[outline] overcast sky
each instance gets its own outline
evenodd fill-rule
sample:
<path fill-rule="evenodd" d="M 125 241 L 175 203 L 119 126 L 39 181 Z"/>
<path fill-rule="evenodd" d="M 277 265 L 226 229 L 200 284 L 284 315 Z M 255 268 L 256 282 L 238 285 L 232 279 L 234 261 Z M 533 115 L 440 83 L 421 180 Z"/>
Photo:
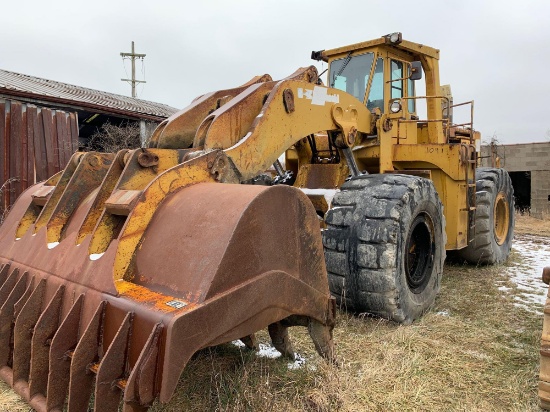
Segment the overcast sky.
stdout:
<path fill-rule="evenodd" d="M 141 1 L 97 0 L 88 2 L 31 0 L 24 2 L 2 2 L 0 30 L 0 68 L 26 74 L 130 96 L 130 85 L 119 80 L 131 75 L 129 60 L 124 67 L 120 52 L 129 52 L 131 41 L 135 41 L 136 53 L 145 53 L 144 68 L 145 85 L 138 87 L 138 97 L 183 108 L 195 97 L 209 91 L 241 85 L 257 74 L 270 73 L 274 79 L 285 77 L 299 67 L 317 63 L 310 60 L 310 50 L 328 49 L 375 38 L 394 31 L 401 31 L 404 38 L 440 49 L 441 84 L 451 84 L 455 103 L 475 99 L 475 126 L 485 140 L 495 135 L 501 143 L 549 141 L 550 119 L 550 80 L 547 76 L 550 60 L 550 0 L 457 0 L 377 1 L 373 0 L 263 1 L 258 0 L 212 1 Z M 143 79 L 142 64 L 137 62 L 138 79 Z M 326 67 L 316 64 L 321 71 Z"/>

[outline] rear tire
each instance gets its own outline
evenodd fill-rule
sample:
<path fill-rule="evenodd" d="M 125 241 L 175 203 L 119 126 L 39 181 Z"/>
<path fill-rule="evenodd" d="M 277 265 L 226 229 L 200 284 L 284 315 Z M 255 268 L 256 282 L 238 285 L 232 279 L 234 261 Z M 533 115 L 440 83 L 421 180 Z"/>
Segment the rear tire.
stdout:
<path fill-rule="evenodd" d="M 467 247 L 456 252 L 457 256 L 471 264 L 498 264 L 504 262 L 510 253 L 514 231 L 514 202 L 512 182 L 508 174 L 504 169 L 492 168 L 477 168 L 476 173 L 476 200 L 475 223 L 475 234 L 473 239 Z"/>
<path fill-rule="evenodd" d="M 439 290 L 445 255 L 445 221 L 442 211 L 443 207 L 432 182 L 427 179 L 406 175 L 383 174 L 361 176 L 351 180 L 343 185 L 334 198 L 332 207 L 325 216 L 327 228 L 322 232 L 330 289 L 340 304 L 356 312 L 366 312 L 399 322 L 407 324 L 418 318 L 432 305 Z"/>

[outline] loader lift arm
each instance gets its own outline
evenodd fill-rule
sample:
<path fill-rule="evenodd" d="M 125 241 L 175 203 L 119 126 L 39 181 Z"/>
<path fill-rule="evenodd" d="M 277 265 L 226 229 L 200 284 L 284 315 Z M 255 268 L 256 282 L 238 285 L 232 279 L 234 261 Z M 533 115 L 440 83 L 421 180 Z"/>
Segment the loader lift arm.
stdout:
<path fill-rule="evenodd" d="M 255 177 L 272 165 L 285 150 L 303 138 L 316 132 L 324 130 L 338 134 L 335 139 L 340 146 L 353 146 L 361 133 L 371 133 L 371 113 L 353 97 L 339 90 L 292 80 L 286 80 L 279 83 L 274 87 L 247 134 L 233 146 L 222 150 L 217 150 L 216 146 L 221 138 L 215 134 L 206 133 L 204 149 L 189 153 L 193 158 L 169 169 L 152 182 L 142 193 L 129 216 L 120 238 L 119 250 L 126 252 L 117 254 L 119 258 L 115 266 L 115 279 L 132 278 L 127 270 L 132 267 L 133 251 L 137 248 L 155 210 L 169 194 L 186 186 L 200 182 L 218 181 L 225 183 L 239 183 Z M 249 94 L 243 93 L 243 97 L 238 95 L 229 110 L 238 111 L 238 103 L 248 103 Z M 209 127 L 214 130 L 218 130 L 214 120 Z"/>
<path fill-rule="evenodd" d="M 226 149 L 225 153 L 235 166 L 242 181 L 254 177 L 273 164 L 284 151 L 303 138 L 320 131 L 341 135 L 335 138 L 335 143 L 341 148 L 353 147 L 361 134 L 370 134 L 372 130 L 371 115 L 367 108 L 350 95 L 339 90 L 318 85 L 310 85 L 294 81 L 283 81 L 274 88 L 246 136 L 234 146 Z M 207 150 L 210 146 L 208 135 L 204 145 Z M 216 136 L 212 136 L 212 140 L 217 141 Z"/>

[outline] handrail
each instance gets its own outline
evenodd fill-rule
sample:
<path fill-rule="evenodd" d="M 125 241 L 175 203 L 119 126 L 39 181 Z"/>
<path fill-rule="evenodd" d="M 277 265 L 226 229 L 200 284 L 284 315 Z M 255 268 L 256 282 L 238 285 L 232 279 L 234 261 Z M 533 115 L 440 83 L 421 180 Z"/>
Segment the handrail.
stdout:
<path fill-rule="evenodd" d="M 473 121 L 474 113 L 474 100 L 456 104 L 451 104 L 451 101 L 449 97 L 441 95 L 435 95 L 433 96 L 410 96 L 391 99 L 389 102 L 389 107 L 395 101 L 399 101 L 402 107 L 404 106 L 404 101 L 408 100 L 431 99 L 443 99 L 446 103 L 442 110 L 442 114 L 449 116 L 450 109 L 466 105 L 470 105 L 470 122 L 468 122 L 457 124 L 451 123 L 449 118 L 435 119 L 397 119 L 399 123 L 420 123 L 441 122 L 444 129 L 446 140 L 448 142 L 450 138 L 450 131 L 451 127 L 469 127 L 471 131 L 470 138 L 470 144 L 473 144 L 474 132 Z M 397 136 L 398 142 L 399 144 L 399 136 Z"/>

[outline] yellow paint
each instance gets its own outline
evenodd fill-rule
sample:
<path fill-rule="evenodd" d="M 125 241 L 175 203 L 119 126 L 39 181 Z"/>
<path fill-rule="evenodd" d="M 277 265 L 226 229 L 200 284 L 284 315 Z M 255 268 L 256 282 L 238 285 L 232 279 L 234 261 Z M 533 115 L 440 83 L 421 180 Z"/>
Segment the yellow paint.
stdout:
<path fill-rule="evenodd" d="M 341 131 L 347 134 L 353 127 L 360 132 L 369 133 L 371 129 L 371 113 L 362 105 L 357 106 L 357 100 L 352 96 L 339 90 L 322 86 L 296 81 L 289 80 L 281 82 L 274 88 L 245 138 L 241 139 L 237 144 L 225 150 L 226 154 L 233 162 L 242 176 L 243 181 L 254 177 L 268 168 L 290 147 L 304 137 L 322 130 Z M 294 97 L 295 111 L 288 113 L 283 102 L 283 92 L 290 89 Z M 343 113 L 342 124 L 338 125 L 332 115 L 337 106 Z M 207 137 L 206 143 L 211 142 Z"/>
<path fill-rule="evenodd" d="M 510 209 L 509 205 L 507 201 L 507 195 L 503 192 L 499 192 L 495 200 L 493 215 L 494 217 L 494 231 L 496 242 L 497 244 L 502 245 L 507 238 L 510 218 L 509 209 Z"/>
<path fill-rule="evenodd" d="M 394 45 L 389 44 L 384 37 L 369 41 L 325 51 L 324 55 L 330 63 L 335 60 L 345 58 L 351 51 L 355 56 L 368 52 L 374 53 L 374 58 L 384 58 L 384 109 L 376 118 L 377 141 L 364 139 L 354 151 L 359 168 L 368 170 L 372 173 L 382 173 L 390 171 L 427 170 L 431 172 L 432 179 L 442 201 L 447 225 L 447 249 L 456 249 L 466 246 L 468 233 L 468 213 L 473 213 L 474 209 L 468 210 L 467 198 L 468 180 L 470 184 L 475 183 L 475 165 L 469 162 L 465 154 L 470 146 L 469 138 L 459 139 L 460 143 L 452 144 L 447 141 L 447 125 L 443 117 L 441 90 L 439 75 L 439 50 L 403 40 L 400 44 Z M 409 90 L 403 90 L 402 109 L 399 113 L 389 113 L 390 98 L 392 90 L 391 74 L 389 69 L 391 60 L 403 61 L 403 66 L 412 61 L 422 62 L 426 94 L 427 117 L 424 122 L 416 120 L 416 113 L 408 113 L 407 101 Z M 371 84 L 369 80 L 364 102 L 366 104 Z M 473 132 L 473 141 L 480 139 L 479 132 Z"/>
<path fill-rule="evenodd" d="M 188 185 L 203 182 L 216 182 L 215 177 L 210 173 L 209 166 L 215 160 L 216 152 L 211 154 L 203 155 L 176 166 L 164 172 L 148 185 L 128 218 L 120 236 L 114 264 L 113 276 L 115 281 L 124 279 L 130 281 L 131 274 L 127 273 L 139 244 L 146 229 L 161 202 L 167 195 Z"/>

